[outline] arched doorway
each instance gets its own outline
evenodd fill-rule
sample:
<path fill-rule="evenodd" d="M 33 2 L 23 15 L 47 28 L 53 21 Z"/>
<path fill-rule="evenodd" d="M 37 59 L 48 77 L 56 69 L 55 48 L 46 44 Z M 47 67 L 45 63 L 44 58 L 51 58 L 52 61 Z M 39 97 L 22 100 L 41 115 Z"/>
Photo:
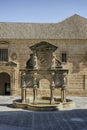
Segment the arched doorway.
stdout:
<path fill-rule="evenodd" d="M 0 95 L 10 95 L 10 75 L 7 73 L 4 72 L 0 73 Z"/>

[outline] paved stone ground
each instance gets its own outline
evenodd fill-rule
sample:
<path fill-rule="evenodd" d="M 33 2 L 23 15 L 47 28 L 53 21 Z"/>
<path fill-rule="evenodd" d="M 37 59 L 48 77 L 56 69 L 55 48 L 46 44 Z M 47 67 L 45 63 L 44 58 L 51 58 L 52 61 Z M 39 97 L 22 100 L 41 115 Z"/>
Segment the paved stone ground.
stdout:
<path fill-rule="evenodd" d="M 70 110 L 53 111 L 49 112 L 44 112 L 30 111 L 19 109 L 15 109 L 10 107 L 10 105 L 15 98 L 15 97 L 4 96 L 0 96 L 0 130 L 87 130 L 87 97 L 69 97 L 69 98 L 74 100 L 76 104 L 76 107 L 74 109 Z"/>

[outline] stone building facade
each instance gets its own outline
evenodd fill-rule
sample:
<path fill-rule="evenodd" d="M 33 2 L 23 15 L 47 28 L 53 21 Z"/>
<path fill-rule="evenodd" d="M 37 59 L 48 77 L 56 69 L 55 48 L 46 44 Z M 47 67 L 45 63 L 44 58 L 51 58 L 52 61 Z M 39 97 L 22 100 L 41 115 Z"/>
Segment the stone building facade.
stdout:
<path fill-rule="evenodd" d="M 57 23 L 6 23 L 0 23 L 0 95 L 20 95 L 21 93 L 21 78 L 20 69 L 21 69 L 25 68 L 32 52 L 30 48 L 33 45 L 38 44 L 42 42 L 47 43 L 54 45 L 59 48 L 54 52 L 56 56 L 62 63 L 63 68 L 69 69 L 69 72 L 67 78 L 67 93 L 70 94 L 80 94 L 87 95 L 87 19 L 75 14 L 61 22 Z M 44 84 L 49 87 L 49 81 L 46 79 L 42 79 L 40 83 L 40 84 L 44 89 Z"/>

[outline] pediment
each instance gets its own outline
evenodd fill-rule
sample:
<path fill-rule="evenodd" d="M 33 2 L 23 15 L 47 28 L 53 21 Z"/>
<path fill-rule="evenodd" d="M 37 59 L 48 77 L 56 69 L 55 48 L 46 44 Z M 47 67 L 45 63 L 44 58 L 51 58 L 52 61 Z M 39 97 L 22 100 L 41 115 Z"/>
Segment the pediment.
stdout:
<path fill-rule="evenodd" d="M 44 41 L 41 42 L 36 44 L 30 47 L 30 48 L 33 52 L 31 56 L 30 57 L 30 58 L 27 63 L 26 66 L 28 68 L 33 69 L 34 67 L 34 63 L 35 65 L 37 61 L 37 65 L 36 65 L 38 69 L 47 70 L 47 69 L 51 69 L 53 62 L 52 64 L 53 61 L 51 60 L 55 60 L 55 61 L 56 66 L 54 67 L 61 67 L 61 62 L 58 61 L 60 60 L 54 59 L 53 58 L 54 52 L 57 48 L 58 47 L 54 45 Z"/>
<path fill-rule="evenodd" d="M 35 49 L 35 51 L 42 50 L 48 50 L 55 51 L 58 47 L 54 45 L 44 41 L 41 42 L 36 44 L 30 47 L 30 49 L 34 51 Z"/>

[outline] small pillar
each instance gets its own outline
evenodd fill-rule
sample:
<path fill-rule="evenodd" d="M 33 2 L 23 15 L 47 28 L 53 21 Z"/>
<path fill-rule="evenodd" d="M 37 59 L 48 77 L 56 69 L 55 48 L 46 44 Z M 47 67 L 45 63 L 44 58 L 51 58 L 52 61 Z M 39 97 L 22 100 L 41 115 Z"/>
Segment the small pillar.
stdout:
<path fill-rule="evenodd" d="M 53 104 L 54 102 L 54 89 L 51 89 L 51 98 L 50 103 Z"/>
<path fill-rule="evenodd" d="M 25 79 L 26 81 L 26 73 L 25 72 L 26 71 L 22 72 L 22 91 L 21 98 L 23 103 L 27 102 L 26 101 L 26 84 Z"/>
<path fill-rule="evenodd" d="M 25 103 L 26 101 L 26 85 L 25 81 L 23 81 L 22 92 L 22 96 L 21 94 L 22 98 L 22 102 Z"/>
<path fill-rule="evenodd" d="M 67 73 L 64 73 L 63 76 L 63 85 L 61 89 L 61 100 L 62 102 L 66 102 L 66 91 L 67 79 Z"/>
<path fill-rule="evenodd" d="M 65 88 L 61 88 L 61 100 L 62 102 L 66 102 L 66 95 Z"/>
<path fill-rule="evenodd" d="M 36 104 L 37 102 L 37 89 L 38 85 L 37 84 L 37 80 L 35 76 L 34 80 L 33 93 L 33 104 Z"/>
<path fill-rule="evenodd" d="M 33 104 L 36 104 L 37 102 L 37 91 L 34 87 L 33 89 Z"/>
<path fill-rule="evenodd" d="M 52 75 L 52 79 L 51 88 L 50 87 L 51 91 L 51 96 L 50 103 L 53 104 L 54 102 L 54 92 L 55 86 L 54 77 L 55 73 L 53 71 Z"/>
<path fill-rule="evenodd" d="M 22 88 L 22 102 L 25 103 L 26 103 L 26 88 L 24 88 L 26 87 Z"/>

